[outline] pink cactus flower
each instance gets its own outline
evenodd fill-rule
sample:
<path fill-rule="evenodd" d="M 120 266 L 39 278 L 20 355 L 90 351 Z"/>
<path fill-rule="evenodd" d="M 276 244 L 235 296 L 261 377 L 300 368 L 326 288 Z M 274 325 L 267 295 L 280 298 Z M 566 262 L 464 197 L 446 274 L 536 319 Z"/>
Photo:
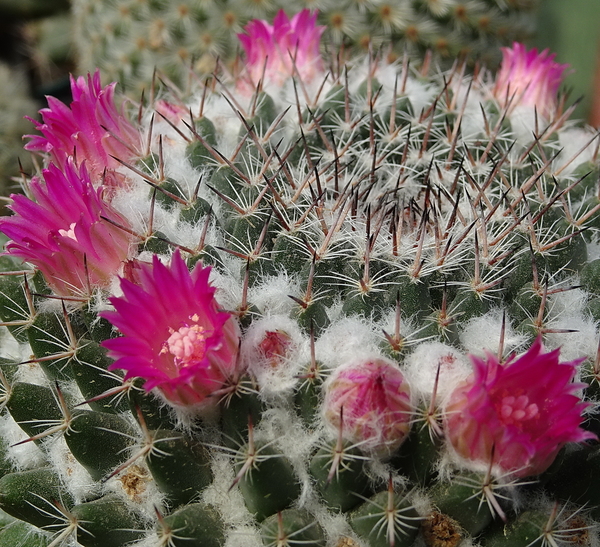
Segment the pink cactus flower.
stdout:
<path fill-rule="evenodd" d="M 523 105 L 536 108 L 539 114 L 546 118 L 550 117 L 557 107 L 557 92 L 563 78 L 563 72 L 569 65 L 554 62 L 555 54 L 550 54 L 548 48 L 540 53 L 535 49 L 527 51 L 524 45 L 519 43 L 514 43 L 512 48 L 502 48 L 503 59 L 497 75 L 493 93 L 503 107 L 510 103 L 512 107 L 519 105 Z"/>
<path fill-rule="evenodd" d="M 328 422 L 341 431 L 344 437 L 354 443 L 359 443 L 362 450 L 384 457 L 391 455 L 404 441 L 409 431 L 412 410 L 410 389 L 402 373 L 396 364 L 382 358 L 374 358 L 344 365 L 335 370 L 327 382 L 325 388 L 324 413 Z"/>
<path fill-rule="evenodd" d="M 123 177 L 112 172 L 121 165 L 113 156 L 127 162 L 138 156 L 142 147 L 140 133 L 115 105 L 114 94 L 116 82 L 102 88 L 100 78 L 100 71 L 86 77 L 71 78 L 71 89 L 73 98 L 70 107 L 53 97 L 47 97 L 49 107 L 40 110 L 43 122 L 31 120 L 43 135 L 26 135 L 31 139 L 25 146 L 26 150 L 47 153 L 55 164 L 64 169 L 68 157 L 75 157 L 78 162 L 85 160 L 94 184 L 119 185 L 123 184 Z"/>
<path fill-rule="evenodd" d="M 289 19 L 283 10 L 279 11 L 275 18 L 272 26 L 262 20 L 254 20 L 247 24 L 245 28 L 246 34 L 238 34 L 239 39 L 245 51 L 248 74 L 254 88 L 265 74 L 263 83 L 280 85 L 291 76 L 298 75 L 303 82 L 310 83 L 318 76 L 323 74 L 323 65 L 320 53 L 320 39 L 325 27 L 316 25 L 317 14 L 305 9 Z"/>
<path fill-rule="evenodd" d="M 509 473 L 516 477 L 525 477 L 542 473 L 551 465 L 560 449 L 568 442 L 578 442 L 595 438 L 593 434 L 580 428 L 582 420 L 581 412 L 588 406 L 574 393 L 585 385 L 572 382 L 577 368 L 582 360 L 559 363 L 559 348 L 545 353 L 539 336 L 527 352 L 502 364 L 490 352 L 485 359 L 473 356 L 474 373 L 454 390 L 446 407 L 445 428 L 448 440 L 459 455 L 469 460 L 497 466 L 504 473 Z"/>
<path fill-rule="evenodd" d="M 84 162 L 77 168 L 71 159 L 65 161 L 64 171 L 52 164 L 43 173 L 44 181 L 34 177 L 30 185 L 33 200 L 23 195 L 13 195 L 10 207 L 15 214 L 0 219 L 0 230 L 13 240 L 6 245 L 6 252 L 34 265 L 41 270 L 48 283 L 55 293 L 62 296 L 89 296 L 95 287 L 105 287 L 128 257 L 133 237 L 119 226 L 128 227 L 128 222 L 102 199 L 103 189 L 94 189 Z"/>
<path fill-rule="evenodd" d="M 108 348 L 110 356 L 116 360 L 112 367 L 126 370 L 125 378 L 140 377 L 146 380 L 144 387 L 149 391 L 156 387 L 169 402 L 182 406 L 193 406 L 207 403 L 210 396 L 221 390 L 228 379 L 234 379 L 237 371 L 237 357 L 240 333 L 237 323 L 231 314 L 220 310 L 214 296 L 215 290 L 209 283 L 210 268 L 198 264 L 191 273 L 177 250 L 169 266 L 163 265 L 155 255 L 151 264 L 141 262 L 137 275 L 141 283 L 137 285 L 125 279 L 120 280 L 123 296 L 110 299 L 116 310 L 100 314 L 118 328 L 124 336 L 106 341 L 102 344 Z"/>

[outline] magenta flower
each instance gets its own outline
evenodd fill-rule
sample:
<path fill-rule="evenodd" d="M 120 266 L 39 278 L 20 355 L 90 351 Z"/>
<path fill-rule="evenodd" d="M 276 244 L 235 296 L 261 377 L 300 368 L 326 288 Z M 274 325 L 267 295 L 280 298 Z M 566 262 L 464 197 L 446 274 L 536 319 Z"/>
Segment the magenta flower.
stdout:
<path fill-rule="evenodd" d="M 338 367 L 326 383 L 324 407 L 325 417 L 338 431 L 341 427 L 343 436 L 354 443 L 360 443 L 361 449 L 382 456 L 388 456 L 400 446 L 408 434 L 412 412 L 410 389 L 402 373 L 396 364 L 381 358 L 361 361 Z"/>
<path fill-rule="evenodd" d="M 541 473 L 549 467 L 562 447 L 569 442 L 577 442 L 595 438 L 593 434 L 580 428 L 582 420 L 581 414 L 587 405 L 574 393 L 585 385 L 572 383 L 577 367 L 582 360 L 559 363 L 559 349 L 545 353 L 539 336 L 527 352 L 502 364 L 490 353 L 485 360 L 472 355 L 474 373 L 453 391 L 446 409 L 445 426 L 447 437 L 458 454 L 466 459 L 496 465 L 504 472 L 510 473 L 517 477 L 525 477 Z"/>
<path fill-rule="evenodd" d="M 502 48 L 503 59 L 497 75 L 493 93 L 503 107 L 510 102 L 512 106 L 523 105 L 536 108 L 541 115 L 548 118 L 557 107 L 557 93 L 563 77 L 563 72 L 569 65 L 554 62 L 555 54 L 550 54 L 548 48 L 540 53 L 535 49 L 527 51 L 524 45 L 519 43 L 514 43 L 512 48 Z"/>
<path fill-rule="evenodd" d="M 78 162 L 85 160 L 93 182 L 96 186 L 102 183 L 109 185 L 122 185 L 122 177 L 112 171 L 120 165 L 111 155 L 127 162 L 136 157 L 141 149 L 141 140 L 139 132 L 115 105 L 114 94 L 116 82 L 102 88 L 99 70 L 92 74 L 87 77 L 71 78 L 71 88 L 73 99 L 70 107 L 53 97 L 46 98 L 50 107 L 40 110 L 43 122 L 31 120 L 43 135 L 26 135 L 31 139 L 25 146 L 26 150 L 47 153 L 55 164 L 64 169 L 68 157 L 75 157 Z"/>
<path fill-rule="evenodd" d="M 263 70 L 265 83 L 280 85 L 289 77 L 297 74 L 303 82 L 309 83 L 324 72 L 320 51 L 320 39 L 325 27 L 316 25 L 317 14 L 304 9 L 290 20 L 284 11 L 280 10 L 274 19 L 273 26 L 262 20 L 254 20 L 247 24 L 245 28 L 246 34 L 238 34 L 239 39 L 245 51 L 248 71 L 252 84 L 256 86 L 263 76 Z"/>
<path fill-rule="evenodd" d="M 33 200 L 23 195 L 11 195 L 13 202 L 9 207 L 15 214 L 9 217 L 0 218 L 0 230 L 12 240 L 6 246 L 6 252 L 34 265 L 41 270 L 49 285 L 60 296 L 88 296 L 94 288 L 106 286 L 128 257 L 132 238 L 131 234 L 115 225 L 127 227 L 129 223 L 102 199 L 103 190 L 94 188 L 84 163 L 78 169 L 71 160 L 66 160 L 64 171 L 52 164 L 43 173 L 44 181 L 34 177 L 30 185 Z"/>
<path fill-rule="evenodd" d="M 103 345 L 109 349 L 109 355 L 117 361 L 110 367 L 126 370 L 125 379 L 136 377 L 145 378 L 145 390 L 156 388 L 172 403 L 186 406 L 197 405 L 222 388 L 228 379 L 235 379 L 239 337 L 239 328 L 232 315 L 220 310 L 214 297 L 215 289 L 209 285 L 210 268 L 198 264 L 191 273 L 178 252 L 174 253 L 169 266 L 164 266 L 155 255 L 152 263 L 142 263 L 138 271 L 140 285 L 121 278 L 122 296 L 109 299 L 116 309 L 101 314 L 121 331 L 122 337 L 105 341 Z"/>

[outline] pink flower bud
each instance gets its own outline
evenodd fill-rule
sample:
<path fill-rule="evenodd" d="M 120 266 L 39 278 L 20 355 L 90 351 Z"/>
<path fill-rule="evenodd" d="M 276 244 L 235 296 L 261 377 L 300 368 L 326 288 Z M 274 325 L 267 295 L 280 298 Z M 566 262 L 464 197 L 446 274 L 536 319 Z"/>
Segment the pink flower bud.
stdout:
<path fill-rule="evenodd" d="M 214 296 L 215 290 L 208 282 L 211 267 L 204 267 L 199 263 L 191 273 L 178 252 L 174 253 L 170 266 L 164 266 L 155 255 L 152 264 L 140 263 L 136 275 L 139 280 L 139 286 L 125 279 L 120 280 L 123 296 L 110 299 L 116 311 L 100 314 L 121 330 L 122 337 L 105 341 L 103 345 L 109 349 L 109 355 L 117 361 L 110 367 L 127 370 L 125 378 L 144 377 L 146 390 L 157 388 L 169 402 L 184 406 L 198 405 L 223 387 L 227 380 L 234 379 L 237 373 L 237 357 L 240 333 L 237 323 L 231 314 L 220 310 Z"/>
<path fill-rule="evenodd" d="M 244 30 L 247 34 L 239 34 L 238 37 L 245 51 L 248 75 L 254 87 L 263 77 L 264 70 L 264 83 L 280 85 L 288 78 L 296 74 L 300 77 L 303 82 L 309 83 L 319 75 L 323 74 L 323 66 L 319 48 L 320 44 L 320 39 L 325 27 L 316 25 L 316 13 L 311 14 L 308 9 L 304 9 L 290 20 L 284 11 L 280 10 L 274 19 L 273 26 L 262 20 L 254 20 L 247 24 Z"/>
<path fill-rule="evenodd" d="M 281 330 L 277 330 L 275 331 L 266 331 L 262 340 L 258 345 L 259 352 L 269 366 L 274 367 L 280 366 L 287 358 L 292 344 L 292 340 L 288 334 Z"/>
<path fill-rule="evenodd" d="M 506 106 L 510 103 L 511 107 L 522 105 L 536 108 L 538 113 L 547 118 L 553 113 L 557 105 L 557 93 L 563 77 L 563 72 L 569 65 L 554 62 L 555 54 L 549 54 L 549 50 L 545 50 L 540 53 L 535 48 L 529 51 L 526 50 L 524 44 L 514 43 L 512 48 L 502 48 L 503 59 L 497 75 L 493 93 L 502 106 Z"/>
<path fill-rule="evenodd" d="M 381 357 L 366 361 L 361 361 L 342 366 L 336 369 L 325 385 L 324 411 L 326 420 L 339 430 L 341 428 L 343 436 L 353 443 L 359 443 L 362 450 L 373 452 L 381 456 L 388 456 L 400 446 L 408 434 L 412 412 L 410 389 L 402 373 L 396 364 Z"/>
<path fill-rule="evenodd" d="M 585 385 L 572 382 L 581 360 L 559 363 L 559 349 L 545 353 L 539 336 L 529 350 L 518 358 L 512 358 L 502 365 L 494 355 L 488 354 L 486 360 L 473 356 L 474 373 L 454 390 L 445 411 L 445 429 L 448 440 L 459 455 L 468 460 L 496 465 L 504 472 L 508 472 L 517 477 L 536 475 L 546 470 L 554 460 L 559 450 L 568 442 L 577 442 L 595 438 L 593 434 L 580 428 L 582 420 L 581 413 L 587 405 L 574 393 Z"/>

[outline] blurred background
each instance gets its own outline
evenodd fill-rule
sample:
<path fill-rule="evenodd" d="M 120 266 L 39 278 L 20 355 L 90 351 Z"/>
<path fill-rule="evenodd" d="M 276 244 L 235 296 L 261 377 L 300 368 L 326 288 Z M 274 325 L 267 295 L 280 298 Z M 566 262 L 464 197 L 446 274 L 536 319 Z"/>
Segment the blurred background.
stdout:
<path fill-rule="evenodd" d="M 418 60 L 429 50 L 444 64 L 460 54 L 494 68 L 500 60 L 499 47 L 517 41 L 556 53 L 556 60 L 571 66 L 565 81 L 570 103 L 580 100 L 575 116 L 600 128 L 600 0 L 388 0 L 299 0 L 295 2 L 277 0 L 0 0 L 0 196 L 17 190 L 20 167 L 28 174 L 35 168 L 29 155 L 23 151 L 22 135 L 33 132 L 33 125 L 23 116 L 37 117 L 37 111 L 45 106 L 45 95 L 52 95 L 66 102 L 70 100 L 68 73 L 80 74 L 100 66 L 103 72 L 103 83 L 117 79 L 122 89 L 137 97 L 156 66 L 173 81 L 181 83 L 182 75 L 191 64 L 196 70 L 211 72 L 216 55 L 225 62 L 234 58 L 237 48 L 236 34 L 253 17 L 271 18 L 279 8 L 289 6 L 292 12 L 305 7 L 318 7 L 320 23 L 327 25 L 327 41 L 342 43 L 347 50 L 394 45 L 386 50 L 391 58 L 407 52 Z"/>

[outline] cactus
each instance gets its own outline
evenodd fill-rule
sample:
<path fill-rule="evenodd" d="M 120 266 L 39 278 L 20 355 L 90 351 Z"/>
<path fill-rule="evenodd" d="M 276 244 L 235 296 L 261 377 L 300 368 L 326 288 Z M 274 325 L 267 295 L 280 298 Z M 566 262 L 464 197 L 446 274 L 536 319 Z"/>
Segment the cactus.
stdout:
<path fill-rule="evenodd" d="M 145 103 L 116 105 L 114 85 L 102 86 L 99 73 L 72 80 L 73 101 L 69 107 L 51 98 L 26 147 L 42 156 L 44 167 L 11 202 L 13 216 L 0 220 L 0 229 L 9 239 L 1 259 L 0 315 L 5 327 L 1 381 L 0 530 L 12 543 L 86 547 L 277 546 L 350 547 L 596 545 L 600 503 L 597 405 L 599 386 L 597 279 L 598 133 L 573 121 L 558 88 L 563 70 L 548 53 L 507 48 L 497 75 L 482 69 L 470 77 L 460 62 L 447 71 L 414 70 L 406 57 L 396 64 L 372 55 L 328 68 L 315 45 L 321 33 L 314 16 L 302 11 L 296 20 L 280 14 L 272 26 L 262 21 L 249 27 L 244 70 L 193 79 L 189 92 L 155 81 Z"/>
<path fill-rule="evenodd" d="M 189 79 L 189 69 L 209 73 L 214 69 L 216 57 L 227 64 L 234 59 L 238 45 L 237 37 L 249 20 L 257 17 L 272 18 L 278 9 L 283 8 L 289 12 L 298 12 L 304 7 L 318 7 L 320 23 L 327 26 L 326 34 L 328 41 L 340 47 L 365 50 L 393 44 L 392 56 L 397 57 L 408 51 L 414 61 L 421 59 L 426 49 L 434 52 L 437 59 L 449 62 L 458 55 L 466 55 L 495 66 L 500 60 L 498 47 L 524 40 L 533 34 L 536 0 L 488 0 L 478 1 L 446 0 L 420 0 L 316 2 L 309 0 L 300 3 L 238 0 L 218 1 L 182 0 L 175 2 L 127 0 L 73 0 L 74 32 L 79 72 L 86 72 L 98 67 L 110 78 L 116 80 L 135 97 L 146 87 L 155 69 L 183 87 Z"/>

